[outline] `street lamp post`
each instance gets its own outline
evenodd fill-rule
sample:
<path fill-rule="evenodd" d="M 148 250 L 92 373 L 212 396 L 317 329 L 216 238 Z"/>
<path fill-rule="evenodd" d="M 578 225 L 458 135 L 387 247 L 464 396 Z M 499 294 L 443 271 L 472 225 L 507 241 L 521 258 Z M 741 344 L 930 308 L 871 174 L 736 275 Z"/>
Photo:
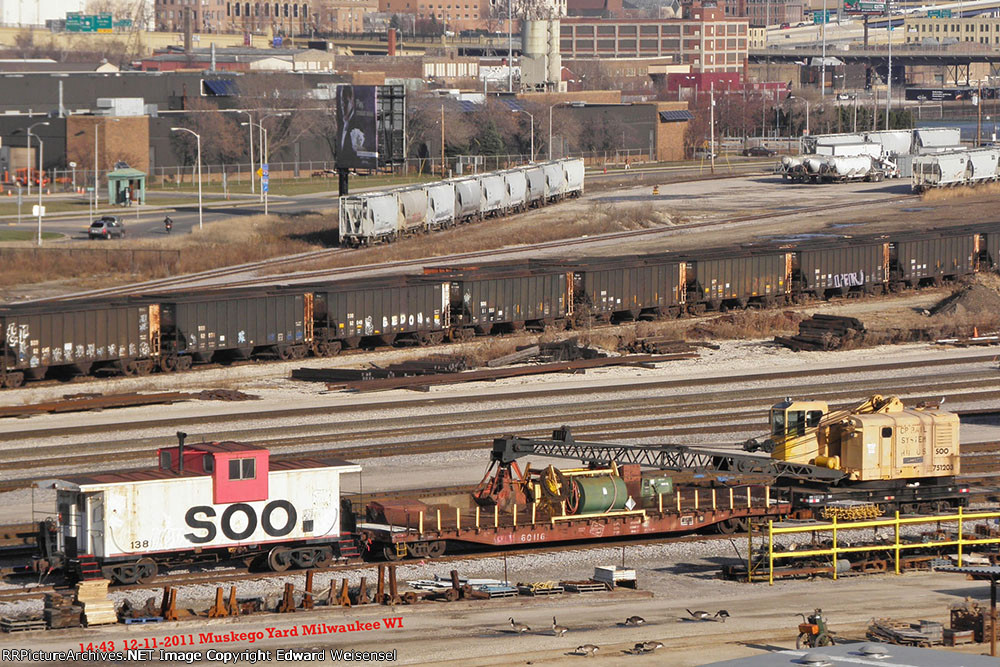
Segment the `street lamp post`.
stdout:
<path fill-rule="evenodd" d="M 253 119 L 251 111 L 241 111 L 238 113 L 244 113 L 248 115 L 250 126 L 248 127 L 250 156 L 250 164 L 251 168 L 250 172 L 251 188 L 251 194 L 255 193 L 255 181 L 254 179 L 255 175 L 253 167 L 254 167 L 254 152 L 253 129 L 252 127 Z"/>
<path fill-rule="evenodd" d="M 261 160 L 261 164 L 267 164 L 268 157 L 267 142 L 267 131 L 261 124 L 250 122 L 242 122 L 240 126 L 249 126 L 251 133 L 254 126 L 260 130 L 262 136 L 260 152 Z M 262 179 L 261 194 L 263 198 L 265 215 L 268 215 L 268 189 L 266 189 Z"/>
<path fill-rule="evenodd" d="M 37 244 L 41 247 L 42 241 L 42 212 L 43 156 L 43 141 L 40 136 L 36 134 L 35 136 L 39 143 L 38 174 L 39 181 L 38 185 L 37 230 Z M 31 130 L 37 126 L 48 126 L 49 122 L 38 122 L 28 127 L 27 131 L 28 149 L 28 154 L 30 155 Z M 30 197 L 31 167 L 30 160 L 26 171 L 26 177 Z"/>
<path fill-rule="evenodd" d="M 203 211 L 202 186 L 201 141 L 201 135 L 187 128 L 177 127 L 170 127 L 171 131 L 175 132 L 180 131 L 189 133 L 195 136 L 197 145 L 197 162 L 198 184 L 199 227 L 199 230 L 203 229 Z"/>
<path fill-rule="evenodd" d="M 32 129 L 38 126 L 47 126 L 51 123 L 44 121 L 38 122 L 31 125 L 27 128 L 27 152 L 30 157 Z M 27 192 L 27 196 L 31 196 L 31 178 L 30 171 L 32 166 L 29 159 L 26 170 Z M 41 177 L 39 173 L 40 182 L 39 185 L 39 189 L 41 189 Z"/>

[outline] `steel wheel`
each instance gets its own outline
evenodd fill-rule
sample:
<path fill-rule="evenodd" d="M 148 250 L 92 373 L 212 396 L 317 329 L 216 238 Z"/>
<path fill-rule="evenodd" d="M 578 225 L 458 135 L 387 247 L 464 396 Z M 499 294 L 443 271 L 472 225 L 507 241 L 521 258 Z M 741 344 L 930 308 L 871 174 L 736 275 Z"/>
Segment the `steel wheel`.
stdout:
<path fill-rule="evenodd" d="M 284 572 L 292 565 L 291 550 L 283 547 L 275 547 L 269 553 L 267 559 L 268 567 L 275 572 Z"/>
<path fill-rule="evenodd" d="M 804 647 L 812 647 L 812 646 L 809 640 L 810 637 L 811 636 L 804 632 L 799 634 L 796 640 L 796 649 L 801 649 Z"/>
<path fill-rule="evenodd" d="M 153 559 L 147 557 L 139 560 L 137 564 L 137 582 L 144 584 L 155 578 L 158 573 L 158 567 L 156 563 Z"/>

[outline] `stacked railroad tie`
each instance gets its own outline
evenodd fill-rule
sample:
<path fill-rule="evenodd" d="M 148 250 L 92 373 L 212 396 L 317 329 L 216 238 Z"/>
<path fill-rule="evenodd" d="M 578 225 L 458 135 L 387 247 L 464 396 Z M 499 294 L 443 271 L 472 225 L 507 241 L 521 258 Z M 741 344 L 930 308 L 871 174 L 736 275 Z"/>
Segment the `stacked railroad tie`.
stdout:
<path fill-rule="evenodd" d="M 862 322 L 856 318 L 817 314 L 799 324 L 799 333 L 792 337 L 775 337 L 775 342 L 796 351 L 810 351 L 847 349 L 861 342 L 866 330 Z"/>
<path fill-rule="evenodd" d="M 76 587 L 76 601 L 82 608 L 84 616 L 84 621 L 87 626 L 105 624 L 117 623 L 118 619 L 114 603 L 108 596 L 108 588 L 110 581 L 106 579 L 97 579 L 95 580 L 87 580 L 79 582 Z"/>
<path fill-rule="evenodd" d="M 43 616 L 46 626 L 50 629 L 55 629 L 77 627 L 81 625 L 82 606 L 74 604 L 71 597 L 55 593 L 47 593 L 45 596 Z"/>
<path fill-rule="evenodd" d="M 918 623 L 910 624 L 886 618 L 872 620 L 866 632 L 866 636 L 869 640 L 902 645 L 921 646 L 929 646 L 943 643 L 943 627 L 941 623 L 922 620 Z"/>

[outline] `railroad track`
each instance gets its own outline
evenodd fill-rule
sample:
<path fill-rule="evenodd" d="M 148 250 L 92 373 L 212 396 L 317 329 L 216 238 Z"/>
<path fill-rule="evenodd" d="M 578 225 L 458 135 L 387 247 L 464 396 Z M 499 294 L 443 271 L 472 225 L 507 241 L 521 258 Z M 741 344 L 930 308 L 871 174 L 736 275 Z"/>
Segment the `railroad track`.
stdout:
<path fill-rule="evenodd" d="M 785 211 L 777 211 L 718 220 L 684 224 L 668 227 L 657 227 L 608 233 L 581 238 L 573 238 L 521 246 L 511 246 L 495 249 L 378 264 L 366 264 L 260 277 L 228 282 L 224 288 L 244 287 L 276 283 L 301 282 L 319 279 L 334 278 L 389 267 L 402 268 L 469 260 L 493 259 L 506 254 L 604 244 L 611 241 L 620 241 L 661 235 L 666 236 L 701 228 L 718 228 L 793 216 L 838 211 L 887 203 L 885 197 L 850 203 L 842 203 L 808 207 Z M 901 195 L 887 200 L 894 204 L 920 198 L 920 195 Z M 191 287 L 195 290 L 219 288 L 218 284 Z"/>
<path fill-rule="evenodd" d="M 422 406 L 423 414 L 389 417 L 378 414 L 384 407 L 351 406 L 289 410 L 266 416 L 275 420 L 319 415 L 332 418 L 318 423 L 296 423 L 296 435 L 288 435 L 288 425 L 241 427 L 237 415 L 211 415 L 185 424 L 234 423 L 221 429 L 196 434 L 207 440 L 242 440 L 269 447 L 275 457 L 334 453 L 337 457 L 370 458 L 467 450 L 488 447 L 492 437 L 508 433 L 539 437 L 562 425 L 571 424 L 579 438 L 594 440 L 655 440 L 666 441 L 726 433 L 729 437 L 715 447 L 731 447 L 738 441 L 761 431 L 765 407 L 802 390 L 795 380 L 807 372 L 814 381 L 820 374 L 845 375 L 841 369 L 762 374 L 772 379 L 786 380 L 788 384 L 764 388 L 700 391 L 694 398 L 683 391 L 705 383 L 725 384 L 725 379 L 669 380 L 615 388 L 614 393 L 654 392 L 671 387 L 680 394 L 606 398 L 609 388 L 587 388 L 592 399 L 530 404 L 534 398 L 566 398 L 574 393 L 556 390 L 520 392 L 503 397 L 505 401 L 530 401 L 522 407 L 474 408 L 483 397 L 406 402 L 402 407 Z M 98 427 L 50 429 L 2 434 L 2 439 L 23 444 L 0 451 L 0 471 L 6 473 L 0 489 L 22 488 L 40 475 L 52 476 L 74 466 L 87 466 L 89 471 L 148 467 L 150 451 L 173 444 L 172 436 L 131 437 L 127 435 L 102 442 L 91 436 L 131 427 L 146 429 L 177 426 L 176 418 L 135 425 L 109 424 Z M 997 403 L 1000 399 L 994 372 L 974 370 L 951 373 L 944 379 L 932 373 L 902 377 L 846 379 L 811 385 L 810 392 L 846 406 L 874 393 L 900 394 L 909 403 L 947 399 L 953 403 Z M 67 455 L 66 446 L 76 434 L 89 436 L 80 454 Z M 910 370 L 912 363 L 859 367 L 857 373 L 871 373 L 873 368 Z M 984 360 L 979 355 L 956 361 L 955 367 Z M 361 419 L 346 420 L 343 413 L 360 413 Z M 761 376 L 746 376 L 745 382 L 758 382 Z M 50 442 L 32 441 L 43 436 Z"/>
<path fill-rule="evenodd" d="M 422 265 L 429 262 L 446 263 L 471 259 L 487 259 L 512 253 L 601 244 L 614 241 L 661 235 L 669 235 L 701 228 L 729 226 L 799 215 L 804 215 L 866 207 L 887 202 L 900 203 L 914 199 L 919 199 L 919 195 L 901 195 L 888 199 L 884 197 L 853 202 L 806 207 L 674 226 L 632 230 L 518 246 L 375 264 L 366 264 L 258 277 L 218 284 L 193 285 L 192 283 L 255 271 L 274 269 L 289 265 L 318 261 L 352 251 L 341 248 L 325 249 L 178 276 L 129 285 L 32 300 L 24 303 L 41 303 L 113 295 L 118 296 L 142 293 L 158 293 L 184 286 L 191 290 L 229 288 L 337 277 L 389 267 L 402 268 Z"/>

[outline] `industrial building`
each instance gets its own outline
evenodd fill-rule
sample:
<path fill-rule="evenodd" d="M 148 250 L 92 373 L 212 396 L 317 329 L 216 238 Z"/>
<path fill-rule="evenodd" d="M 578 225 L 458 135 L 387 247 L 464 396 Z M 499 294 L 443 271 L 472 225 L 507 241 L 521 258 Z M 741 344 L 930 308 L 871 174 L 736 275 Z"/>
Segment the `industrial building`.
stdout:
<path fill-rule="evenodd" d="M 743 18 L 730 18 L 717 8 L 694 9 L 690 18 L 676 19 L 626 19 L 596 20 L 584 18 L 566 18 L 561 21 L 560 52 L 564 58 L 594 57 L 609 58 L 634 57 L 669 57 L 673 63 L 690 65 L 693 70 L 702 72 L 723 71 L 735 72 L 742 70 L 747 56 L 748 21 Z"/>

